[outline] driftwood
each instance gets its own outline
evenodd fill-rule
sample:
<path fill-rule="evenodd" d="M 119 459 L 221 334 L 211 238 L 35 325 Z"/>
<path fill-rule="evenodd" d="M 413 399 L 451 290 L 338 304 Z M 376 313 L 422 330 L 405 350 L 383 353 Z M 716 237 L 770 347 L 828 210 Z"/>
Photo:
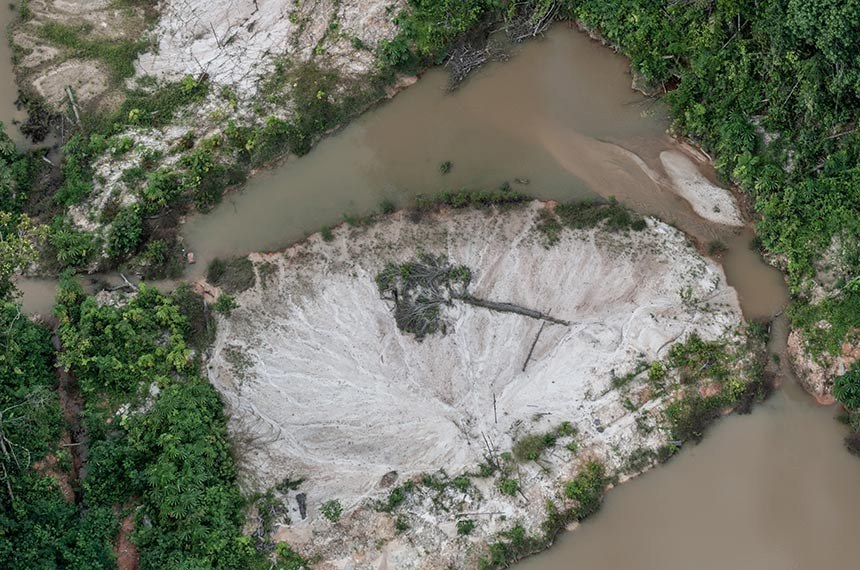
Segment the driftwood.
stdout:
<path fill-rule="evenodd" d="M 481 435 L 483 440 L 487 451 L 485 455 L 486 460 L 490 466 L 497 470 L 500 469 L 500 465 L 495 453 L 494 447 L 491 443 L 489 439 L 482 430 Z"/>
<path fill-rule="evenodd" d="M 138 287 L 136 286 L 127 279 L 124 274 L 120 273 L 120 276 L 124 282 L 124 283 L 112 287 L 106 288 L 107 291 L 112 292 L 121 290 L 128 289 L 134 292 L 138 291 Z"/>
<path fill-rule="evenodd" d="M 76 124 L 80 124 L 81 121 L 77 105 L 75 101 L 73 93 L 71 87 L 67 85 L 66 92 L 76 119 Z"/>
<path fill-rule="evenodd" d="M 489 516 L 506 514 L 502 511 L 490 511 L 486 512 L 467 512 L 457 513 L 454 515 L 455 517 L 478 516 Z"/>
<path fill-rule="evenodd" d="M 519 2 L 515 7 L 513 16 L 509 21 L 505 28 L 508 37 L 512 42 L 517 43 L 527 39 L 536 37 L 543 34 L 557 18 L 558 14 L 559 2 L 553 2 L 546 7 L 530 9 L 529 3 L 523 2 Z"/>
<path fill-rule="evenodd" d="M 494 423 L 498 423 L 497 413 L 496 396 L 494 392 L 493 394 L 493 405 L 494 419 Z"/>
<path fill-rule="evenodd" d="M 466 43 L 459 46 L 452 51 L 446 63 L 450 71 L 450 85 L 452 89 L 465 79 L 471 72 L 488 62 L 492 57 L 492 51 L 489 44 L 481 48 L 476 47 L 471 44 Z"/>
<path fill-rule="evenodd" d="M 306 519 L 307 514 L 306 497 L 306 493 L 298 493 L 295 497 L 299 510 L 300 515 L 302 520 Z"/>

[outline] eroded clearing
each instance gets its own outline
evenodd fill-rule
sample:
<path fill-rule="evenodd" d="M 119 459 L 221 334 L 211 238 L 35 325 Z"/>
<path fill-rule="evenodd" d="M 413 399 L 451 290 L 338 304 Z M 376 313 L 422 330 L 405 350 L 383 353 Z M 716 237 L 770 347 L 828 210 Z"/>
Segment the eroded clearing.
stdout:
<path fill-rule="evenodd" d="M 567 421 L 577 430 L 579 452 L 554 451 L 538 463 L 520 466 L 523 496 L 505 496 L 488 480 L 475 480 L 480 494 L 464 498 L 466 510 L 501 513 L 536 528 L 545 517 L 545 501 L 590 458 L 597 458 L 616 473 L 637 449 L 657 450 L 668 439 L 664 430 L 641 430 L 640 422 L 654 422 L 672 396 L 657 397 L 647 386 L 634 384 L 622 391 L 612 380 L 632 371 L 644 361 L 665 357 L 670 346 L 695 332 L 706 340 L 729 336 L 742 319 L 736 296 L 719 267 L 699 256 L 679 231 L 652 219 L 643 231 L 610 233 L 602 229 L 563 232 L 560 243 L 548 249 L 534 227 L 543 204 L 505 212 L 457 211 L 430 216 L 417 224 L 398 213 L 367 229 L 339 228 L 330 243 L 317 235 L 282 254 L 254 255 L 259 285 L 238 297 L 240 308 L 220 324 L 209 375 L 227 401 L 234 436 L 248 485 L 264 489 L 287 477 L 306 477 L 307 519 L 301 518 L 292 495 L 289 501 L 292 526 L 283 527 L 279 536 L 307 552 L 320 551 L 339 568 L 349 560 L 361 567 L 384 559 L 398 567 L 423 567 L 421 549 L 462 564 L 466 555 L 455 543 L 455 519 L 418 507 L 409 540 L 396 538 L 388 515 L 372 512 L 367 501 L 387 495 L 392 471 L 400 480 L 441 469 L 451 477 L 473 468 L 485 458 L 487 439 L 498 450 L 510 449 L 513 441 L 528 433 L 548 431 Z M 569 327 L 546 323 L 524 372 L 523 365 L 541 326 L 541 321 L 455 302 L 445 309 L 446 334 L 429 335 L 422 343 L 396 329 L 389 302 L 382 300 L 373 279 L 386 262 L 411 260 L 423 250 L 472 268 L 472 294 L 482 298 L 517 303 L 571 322 Z M 350 514 L 346 530 L 334 528 L 318 514 L 320 504 L 337 497 Z M 484 540 L 505 527 L 504 516 L 481 521 L 474 540 Z M 386 549 L 362 549 L 388 537 Z"/>

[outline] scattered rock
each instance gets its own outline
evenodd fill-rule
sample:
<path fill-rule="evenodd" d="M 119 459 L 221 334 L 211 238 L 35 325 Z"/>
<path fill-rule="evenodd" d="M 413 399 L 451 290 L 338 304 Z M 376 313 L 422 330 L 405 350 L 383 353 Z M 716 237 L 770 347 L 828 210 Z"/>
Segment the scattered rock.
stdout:
<path fill-rule="evenodd" d="M 396 481 L 398 477 L 398 472 L 393 470 L 383 475 L 380 481 L 380 487 L 384 488 L 391 487 Z"/>

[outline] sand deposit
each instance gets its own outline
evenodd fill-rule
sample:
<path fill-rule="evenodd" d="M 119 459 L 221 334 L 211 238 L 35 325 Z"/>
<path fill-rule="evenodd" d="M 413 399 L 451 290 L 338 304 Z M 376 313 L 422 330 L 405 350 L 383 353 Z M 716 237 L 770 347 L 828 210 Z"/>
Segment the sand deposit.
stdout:
<path fill-rule="evenodd" d="M 692 160 L 681 152 L 673 151 L 664 151 L 659 155 L 664 168 L 672 182 L 673 187 L 691 206 L 698 215 L 712 222 L 730 226 L 743 226 L 744 223 L 735 199 L 729 191 L 714 184 L 703 175 Z"/>
<path fill-rule="evenodd" d="M 569 422 L 577 428 L 578 453 L 557 449 L 537 463 L 518 466 L 523 495 L 502 495 L 491 479 L 473 479 L 478 492 L 459 498 L 455 510 L 498 513 L 481 519 L 467 542 L 479 545 L 517 520 L 534 530 L 546 516 L 545 499 L 558 496 L 560 483 L 570 478 L 587 458 L 600 458 L 614 473 L 637 448 L 655 449 L 667 441 L 664 431 L 637 429 L 637 421 L 654 421 L 667 400 L 651 397 L 644 385 L 615 390 L 611 380 L 633 370 L 638 362 L 664 357 L 669 347 L 695 331 L 707 340 L 729 335 L 742 320 L 735 291 L 726 284 L 721 268 L 698 255 L 679 231 L 652 219 L 642 232 L 566 231 L 558 244 L 548 249 L 534 227 L 537 214 L 544 205 L 538 202 L 504 214 L 460 210 L 415 223 L 398 213 L 368 229 L 338 228 L 331 243 L 317 235 L 282 254 L 255 255 L 258 286 L 236 297 L 241 307 L 219 324 L 209 377 L 225 397 L 247 485 L 263 489 L 287 477 L 306 478 L 299 491 L 307 495 L 307 519 L 300 518 L 292 492 L 289 496 L 292 524 L 283 526 L 278 535 L 306 553 L 319 553 L 337 568 L 439 568 L 448 563 L 466 567 L 476 551 L 457 544 L 454 512 L 441 510 L 424 493 L 409 501 L 409 532 L 396 535 L 390 514 L 374 512 L 371 502 L 387 495 L 393 482 L 440 470 L 453 477 L 484 461 L 489 440 L 495 453 L 507 451 L 517 438 Z M 521 304 L 571 322 L 570 327 L 546 324 L 524 372 L 522 367 L 543 322 L 519 315 L 499 313 L 455 302 L 443 312 L 448 331 L 419 341 L 395 328 L 390 302 L 382 300 L 373 279 L 386 262 L 411 260 L 421 251 L 444 256 L 473 270 L 472 294 L 482 298 Z M 329 499 L 339 499 L 348 513 L 336 527 L 320 517 L 319 506 Z"/>

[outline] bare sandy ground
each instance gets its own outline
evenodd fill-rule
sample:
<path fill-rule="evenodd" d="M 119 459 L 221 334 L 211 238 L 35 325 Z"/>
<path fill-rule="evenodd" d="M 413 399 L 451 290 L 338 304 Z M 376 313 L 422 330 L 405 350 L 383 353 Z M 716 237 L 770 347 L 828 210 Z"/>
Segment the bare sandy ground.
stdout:
<path fill-rule="evenodd" d="M 714 184 L 703 175 L 692 160 L 681 152 L 675 151 L 664 151 L 659 155 L 664 168 L 669 177 L 676 192 L 687 201 L 698 215 L 712 222 L 730 226 L 743 226 L 744 222 L 735 199 L 729 191 Z"/>
<path fill-rule="evenodd" d="M 525 500 L 500 494 L 492 482 L 478 482 L 482 497 L 468 500 L 474 510 L 506 514 L 481 521 L 472 541 L 481 542 L 515 518 L 533 529 L 545 518 L 545 497 L 557 495 L 560 481 L 569 479 L 586 458 L 597 457 L 615 471 L 636 448 L 657 449 L 666 439 L 662 430 L 644 433 L 636 427 L 637 418 L 655 416 L 667 402 L 639 393 L 636 413 L 625 407 L 625 395 L 612 387 L 612 377 L 630 372 L 640 360 L 664 357 L 669 346 L 694 331 L 708 340 L 727 335 L 742 321 L 737 299 L 718 266 L 700 257 L 677 230 L 651 219 L 643 232 L 610 234 L 600 230 L 564 232 L 561 242 L 548 250 L 533 227 L 541 202 L 506 213 L 457 211 L 415 224 L 399 213 L 368 229 L 338 228 L 331 243 L 317 235 L 282 254 L 255 255 L 261 283 L 238 297 L 240 308 L 221 322 L 210 366 L 210 378 L 228 402 L 231 430 L 240 452 L 246 485 L 264 489 L 287 476 L 307 478 L 300 490 L 307 494 L 308 520 L 301 520 L 293 504 L 293 523 L 279 534 L 306 552 L 322 551 L 333 567 L 439 568 L 442 561 L 464 566 L 467 554 L 457 547 L 454 518 L 416 503 L 408 538 L 393 533 L 389 516 L 367 508 L 368 500 L 387 495 L 382 476 L 395 470 L 401 481 L 414 475 L 444 469 L 451 477 L 476 466 L 484 458 L 486 437 L 500 452 L 510 448 L 515 438 L 569 421 L 579 430 L 580 452 L 555 451 L 543 463 L 520 468 Z M 446 310 L 447 334 L 431 336 L 420 342 L 396 329 L 389 302 L 381 300 L 373 278 L 387 261 L 407 261 L 423 250 L 473 268 L 475 296 L 532 307 L 571 322 L 571 326 L 546 325 L 525 371 L 522 366 L 542 323 L 526 317 L 456 304 Z M 318 505 L 334 497 L 342 502 L 350 517 L 336 528 L 319 516 Z M 385 549 L 363 548 L 389 536 Z"/>
<path fill-rule="evenodd" d="M 360 75 L 370 70 L 375 63 L 374 48 L 381 39 L 388 39 L 397 32 L 392 20 L 405 3 L 375 0 L 315 1 L 253 0 L 167 0 L 162 7 L 162 16 L 152 34 L 158 47 L 141 56 L 138 62 L 139 73 L 169 80 L 206 73 L 213 83 L 233 87 L 243 96 L 253 95 L 261 79 L 271 72 L 275 61 L 280 58 L 303 62 L 315 57 L 328 68 L 335 68 L 348 75 Z M 368 49 L 356 49 L 355 45 L 365 45 Z"/>

